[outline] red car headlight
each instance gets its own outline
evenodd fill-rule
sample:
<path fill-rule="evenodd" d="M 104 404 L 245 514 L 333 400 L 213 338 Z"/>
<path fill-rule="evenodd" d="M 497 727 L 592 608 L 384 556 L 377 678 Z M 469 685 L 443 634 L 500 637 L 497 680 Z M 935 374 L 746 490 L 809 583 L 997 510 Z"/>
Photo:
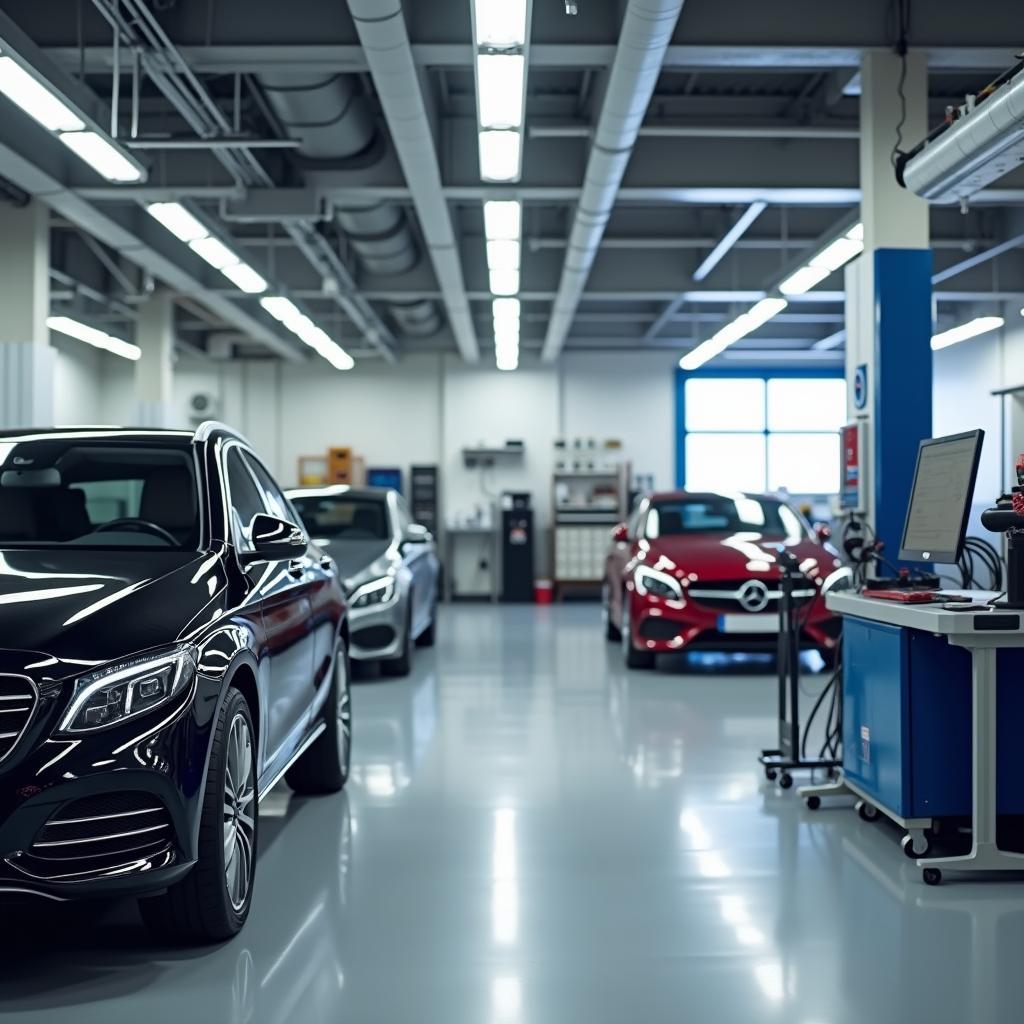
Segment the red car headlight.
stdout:
<path fill-rule="evenodd" d="M 665 599 L 682 600 L 682 589 L 678 580 L 666 573 L 641 564 L 634 572 L 634 583 L 638 593 L 645 596 L 650 595 Z"/>

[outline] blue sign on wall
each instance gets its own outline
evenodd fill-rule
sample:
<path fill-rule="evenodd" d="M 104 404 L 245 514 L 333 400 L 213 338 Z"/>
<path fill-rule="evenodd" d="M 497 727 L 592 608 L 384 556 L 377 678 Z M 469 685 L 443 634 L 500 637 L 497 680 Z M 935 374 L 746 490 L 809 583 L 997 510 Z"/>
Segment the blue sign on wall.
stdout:
<path fill-rule="evenodd" d="M 854 395 L 854 405 L 857 410 L 862 410 L 866 407 L 867 403 L 868 382 L 867 378 L 868 370 L 866 364 L 859 364 L 855 373 L 853 389 Z"/>

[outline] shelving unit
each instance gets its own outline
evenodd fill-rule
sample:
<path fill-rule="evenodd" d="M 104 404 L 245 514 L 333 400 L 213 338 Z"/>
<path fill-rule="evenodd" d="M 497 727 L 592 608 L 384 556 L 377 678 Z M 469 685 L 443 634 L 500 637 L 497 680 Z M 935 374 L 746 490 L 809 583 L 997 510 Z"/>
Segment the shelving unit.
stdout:
<path fill-rule="evenodd" d="M 552 560 L 556 598 L 561 599 L 568 590 L 596 590 L 602 582 L 610 530 L 626 517 L 629 489 L 629 465 L 618 450 L 574 449 L 558 453 L 566 463 L 585 462 L 584 468 L 567 468 L 554 471 L 552 483 L 553 509 Z"/>

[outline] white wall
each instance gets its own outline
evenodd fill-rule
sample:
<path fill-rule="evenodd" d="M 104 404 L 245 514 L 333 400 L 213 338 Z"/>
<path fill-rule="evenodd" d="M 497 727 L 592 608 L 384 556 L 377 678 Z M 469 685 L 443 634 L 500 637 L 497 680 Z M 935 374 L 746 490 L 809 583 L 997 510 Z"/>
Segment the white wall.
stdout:
<path fill-rule="evenodd" d="M 53 391 L 55 425 L 96 424 L 103 421 L 102 398 L 101 362 L 105 358 L 100 351 L 78 342 L 68 341 L 53 344 L 55 351 Z"/>

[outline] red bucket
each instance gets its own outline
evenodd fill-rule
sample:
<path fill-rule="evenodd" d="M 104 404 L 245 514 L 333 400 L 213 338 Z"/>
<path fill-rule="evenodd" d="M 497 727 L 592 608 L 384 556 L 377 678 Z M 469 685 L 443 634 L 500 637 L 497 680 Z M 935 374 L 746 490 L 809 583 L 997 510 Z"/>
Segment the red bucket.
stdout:
<path fill-rule="evenodd" d="M 549 605 L 553 603 L 553 583 L 549 580 L 536 580 L 534 588 L 534 595 L 535 603 L 542 605 Z"/>

